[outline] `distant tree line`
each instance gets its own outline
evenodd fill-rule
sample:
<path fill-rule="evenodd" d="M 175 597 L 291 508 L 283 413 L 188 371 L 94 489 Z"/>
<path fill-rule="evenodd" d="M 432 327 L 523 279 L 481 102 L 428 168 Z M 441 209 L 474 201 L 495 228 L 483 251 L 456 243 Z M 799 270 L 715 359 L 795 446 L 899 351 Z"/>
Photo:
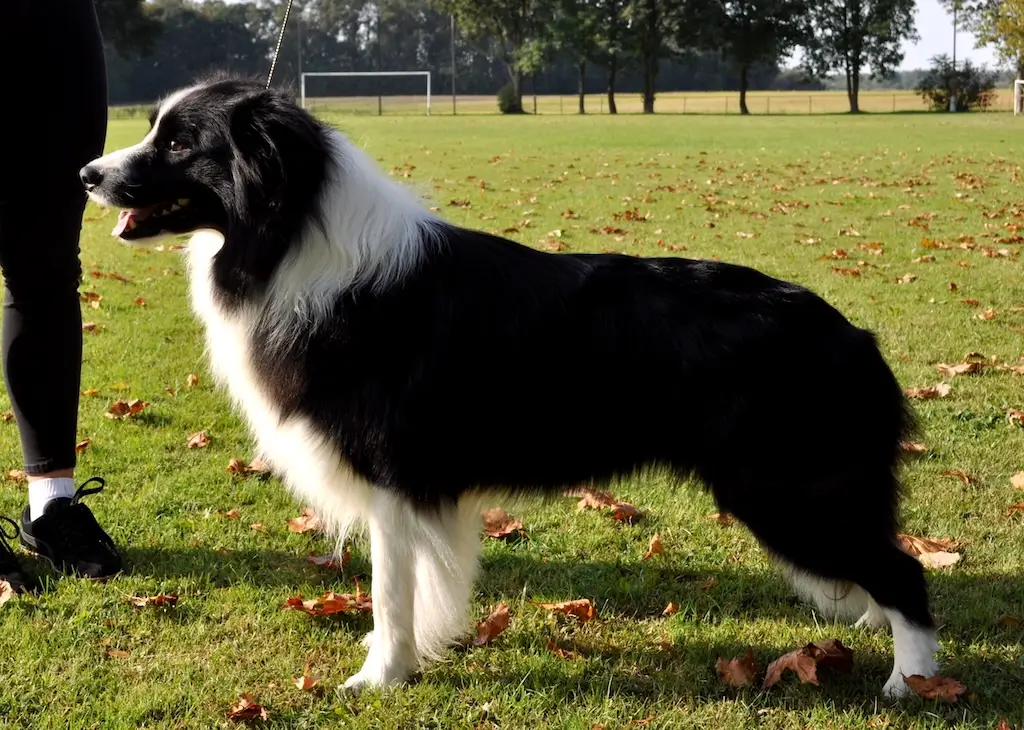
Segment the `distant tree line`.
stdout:
<path fill-rule="evenodd" d="M 838 76 L 849 97 L 851 111 L 858 111 L 858 95 L 865 83 L 889 83 L 912 89 L 894 71 L 901 61 L 900 43 L 915 36 L 912 0 L 294 0 L 275 76 L 275 85 L 295 85 L 301 71 L 430 70 L 437 94 L 451 89 L 453 56 L 458 94 L 493 94 L 505 86 L 511 112 L 524 111 L 523 94 L 579 94 L 578 110 L 585 113 L 584 92 L 606 94 L 608 110 L 614 114 L 616 93 L 642 93 L 644 112 L 654 112 L 657 91 L 736 90 L 745 113 L 747 90 L 823 89 Z M 284 14 L 286 0 L 251 0 L 229 4 L 220 0 L 95 0 L 107 45 L 111 103 L 147 102 L 216 68 L 265 78 Z M 382 87 L 379 78 L 346 80 L 344 94 L 374 94 Z M 798 70 L 782 70 L 782 66 L 798 49 L 803 63 Z"/>

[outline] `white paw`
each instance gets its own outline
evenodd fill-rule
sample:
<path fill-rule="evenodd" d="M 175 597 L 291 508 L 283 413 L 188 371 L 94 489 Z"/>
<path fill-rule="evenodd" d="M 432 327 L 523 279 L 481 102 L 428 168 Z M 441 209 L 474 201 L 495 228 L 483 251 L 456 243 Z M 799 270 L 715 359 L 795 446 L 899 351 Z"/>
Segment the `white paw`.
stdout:
<path fill-rule="evenodd" d="M 927 666 L 919 667 L 912 671 L 896 668 L 884 686 L 882 691 L 885 696 L 891 699 L 899 699 L 912 693 L 911 689 L 903 679 L 907 676 L 919 675 L 925 677 L 931 677 L 938 673 L 939 666 L 937 662 L 931 661 Z"/>
<path fill-rule="evenodd" d="M 365 648 L 369 650 L 372 649 L 374 638 L 374 632 L 370 631 L 363 636 L 360 643 Z"/>
<path fill-rule="evenodd" d="M 365 689 L 379 689 L 397 686 L 405 683 L 412 678 L 417 668 L 414 656 L 406 657 L 396 656 L 387 661 L 379 658 L 377 652 L 371 650 L 367 658 L 359 672 L 348 679 L 343 686 L 345 691 L 352 694 L 356 694 Z"/>
<path fill-rule="evenodd" d="M 888 627 L 888 620 L 883 611 L 872 605 L 854 624 L 854 628 L 861 628 L 869 630 L 880 630 Z"/>

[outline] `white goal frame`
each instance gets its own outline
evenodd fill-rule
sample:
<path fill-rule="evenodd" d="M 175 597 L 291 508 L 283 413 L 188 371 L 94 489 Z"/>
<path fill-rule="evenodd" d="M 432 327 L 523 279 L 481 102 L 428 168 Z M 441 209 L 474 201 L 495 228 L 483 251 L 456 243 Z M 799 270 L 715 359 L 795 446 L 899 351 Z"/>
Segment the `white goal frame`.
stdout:
<path fill-rule="evenodd" d="M 1024 114 L 1024 79 L 1018 79 L 1014 81 L 1013 108 L 1013 113 L 1015 117 L 1019 114 Z"/>
<path fill-rule="evenodd" d="M 306 77 L 372 77 L 417 76 L 426 77 L 426 113 L 430 116 L 431 104 L 431 71 L 381 71 L 379 72 L 302 72 L 300 79 L 301 108 L 306 108 Z"/>

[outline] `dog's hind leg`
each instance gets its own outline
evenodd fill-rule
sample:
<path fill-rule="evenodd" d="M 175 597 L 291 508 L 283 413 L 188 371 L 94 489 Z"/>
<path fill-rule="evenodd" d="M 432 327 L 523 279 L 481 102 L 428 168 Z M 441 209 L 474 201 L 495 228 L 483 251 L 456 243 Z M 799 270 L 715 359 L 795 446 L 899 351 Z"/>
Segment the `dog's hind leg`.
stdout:
<path fill-rule="evenodd" d="M 400 499 L 381 491 L 374 495 L 368 518 L 371 547 L 373 620 L 374 628 L 366 659 L 360 671 L 345 682 L 344 689 L 355 692 L 368 687 L 382 687 L 404 683 L 418 670 L 414 628 L 414 594 L 415 586 L 414 567 L 419 531 L 410 506 Z"/>

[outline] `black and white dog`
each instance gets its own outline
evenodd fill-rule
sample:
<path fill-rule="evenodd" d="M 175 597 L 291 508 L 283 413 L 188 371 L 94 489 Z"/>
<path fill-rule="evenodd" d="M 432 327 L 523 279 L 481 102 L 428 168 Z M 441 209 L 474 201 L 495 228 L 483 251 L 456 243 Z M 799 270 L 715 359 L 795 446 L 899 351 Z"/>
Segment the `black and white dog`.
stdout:
<path fill-rule="evenodd" d="M 345 685 L 352 689 L 401 683 L 465 632 L 480 543 L 480 509 L 502 495 L 549 493 L 592 480 L 603 482 L 655 467 L 702 481 L 722 509 L 743 521 L 799 588 L 823 610 L 893 631 L 895 666 L 883 690 L 892 697 L 908 691 L 902 676 L 935 674 L 937 644 L 922 567 L 897 546 L 899 445 L 913 427 L 903 394 L 870 333 L 857 328 L 814 293 L 747 268 L 701 260 L 545 253 L 484 233 L 458 228 L 429 213 L 411 191 L 389 179 L 366 154 L 280 93 L 242 79 L 216 78 L 173 94 L 156 106 L 150 131 L 140 143 L 97 159 L 80 172 L 94 201 L 123 209 L 114 234 L 134 243 L 169 233 L 193 233 L 188 249 L 193 307 L 205 326 L 213 371 L 251 425 L 261 453 L 298 496 L 312 504 L 340 537 L 357 522 L 367 524 L 371 542 L 374 631 L 366 638 L 366 663 Z"/>

